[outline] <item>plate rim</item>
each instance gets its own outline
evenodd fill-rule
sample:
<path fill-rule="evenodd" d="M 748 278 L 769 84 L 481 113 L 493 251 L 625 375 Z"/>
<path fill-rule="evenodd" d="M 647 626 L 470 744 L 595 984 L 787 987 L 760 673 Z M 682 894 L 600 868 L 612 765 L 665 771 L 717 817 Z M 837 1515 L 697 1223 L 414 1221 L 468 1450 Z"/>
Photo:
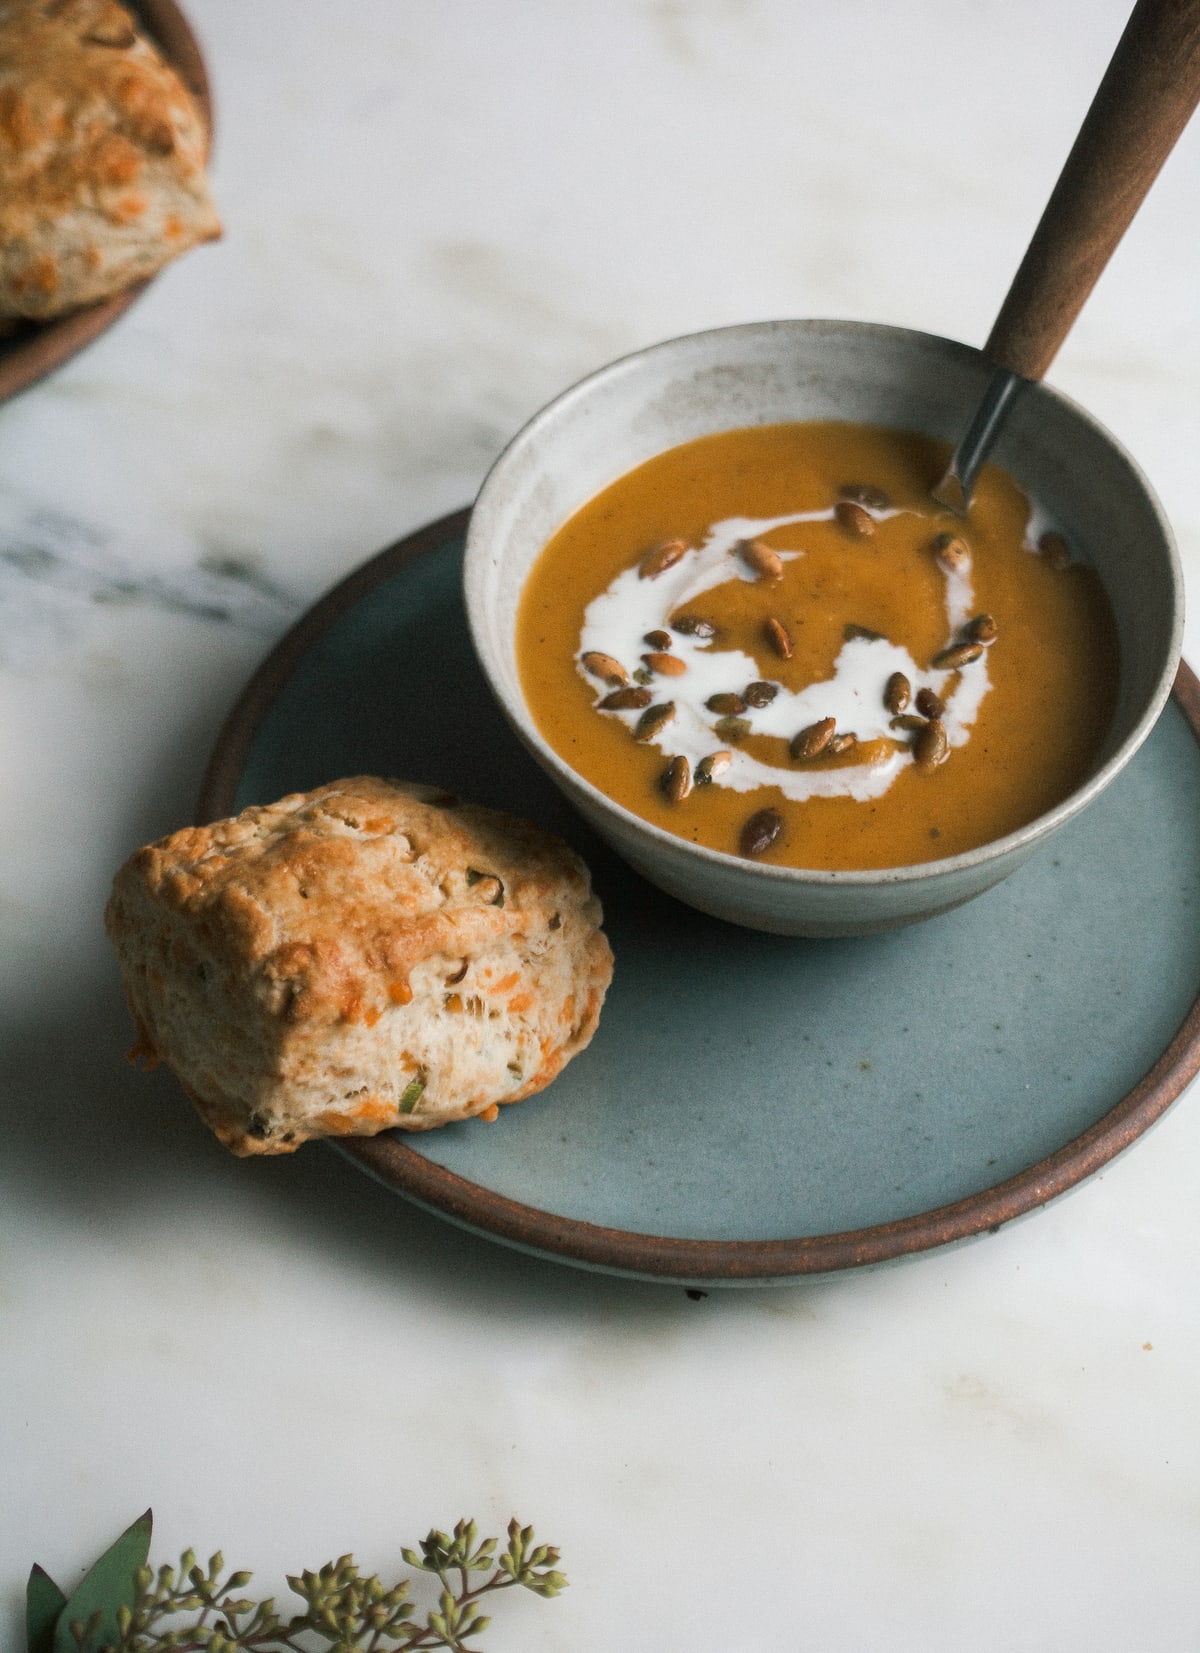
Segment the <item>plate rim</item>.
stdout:
<path fill-rule="evenodd" d="M 337 1139 L 334 1146 L 391 1189 L 457 1224 L 539 1256 L 626 1276 L 670 1282 L 769 1284 L 876 1266 L 991 1232 L 1041 1207 L 1102 1169 L 1156 1123 L 1200 1071 L 1200 992 L 1166 1048 L 1141 1078 L 1085 1131 L 1015 1175 L 954 1202 L 885 1223 L 817 1235 L 759 1240 L 702 1240 L 606 1227 L 527 1205 L 445 1169 L 391 1133 Z M 302 659 L 335 621 L 395 573 L 465 533 L 469 506 L 441 517 L 384 548 L 332 586 L 279 639 L 250 678 L 219 729 L 203 778 L 194 814 L 200 826 L 233 812 L 239 782 L 261 725 Z M 1181 661 L 1171 694 L 1200 745 L 1200 679 Z"/>
<path fill-rule="evenodd" d="M 144 293 L 155 276 L 136 282 L 106 300 L 76 310 L 48 322 L 33 324 L 30 330 L 18 334 L 8 349 L 0 338 L 0 404 L 35 385 L 109 329 Z M 126 0 L 196 100 L 207 134 L 207 149 L 211 151 L 214 128 L 213 98 L 206 63 L 193 28 L 175 0 Z"/>

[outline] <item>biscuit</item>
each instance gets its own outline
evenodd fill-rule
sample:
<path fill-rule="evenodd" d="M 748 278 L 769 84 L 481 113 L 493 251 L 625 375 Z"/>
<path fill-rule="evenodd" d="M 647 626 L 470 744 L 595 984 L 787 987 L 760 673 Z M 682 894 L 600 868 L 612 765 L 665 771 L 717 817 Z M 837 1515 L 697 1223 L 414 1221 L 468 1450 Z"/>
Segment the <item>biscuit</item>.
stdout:
<path fill-rule="evenodd" d="M 221 233 L 206 181 L 207 128 L 191 93 L 117 0 L 0 0 L 0 317 L 45 320 L 108 297 L 149 276 L 180 252 Z"/>
<path fill-rule="evenodd" d="M 139 1040 L 132 1053 L 168 1062 L 215 1135 L 237 1154 L 286 1153 L 313 1136 L 371 1134 L 392 1127 L 420 1131 L 496 1110 L 544 1088 L 592 1038 L 611 976 L 612 958 L 585 865 L 562 842 L 529 823 L 435 790 L 362 776 L 335 782 L 206 826 L 185 829 L 135 852 L 117 874 L 105 915 Z"/>

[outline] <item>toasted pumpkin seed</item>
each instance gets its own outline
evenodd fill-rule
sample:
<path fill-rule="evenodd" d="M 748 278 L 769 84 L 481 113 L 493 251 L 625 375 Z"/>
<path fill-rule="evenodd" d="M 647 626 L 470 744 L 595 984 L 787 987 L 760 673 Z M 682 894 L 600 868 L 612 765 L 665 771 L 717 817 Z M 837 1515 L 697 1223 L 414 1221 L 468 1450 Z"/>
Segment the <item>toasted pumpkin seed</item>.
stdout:
<path fill-rule="evenodd" d="M 721 749 L 707 755 L 697 764 L 694 775 L 695 785 L 700 786 L 710 784 L 729 768 L 733 760 L 733 754 L 727 750 Z"/>
<path fill-rule="evenodd" d="M 779 656 L 785 660 L 793 658 L 793 644 L 791 635 L 786 625 L 775 616 L 770 616 L 764 623 L 763 630 L 770 645 Z"/>
<path fill-rule="evenodd" d="M 917 691 L 915 702 L 916 709 L 927 719 L 939 719 L 944 716 L 945 708 L 943 700 L 932 688 L 924 687 Z"/>
<path fill-rule="evenodd" d="M 630 675 L 627 669 L 612 656 L 600 651 L 588 651 L 582 655 L 582 664 L 587 672 L 613 687 L 629 685 Z"/>
<path fill-rule="evenodd" d="M 661 779 L 661 788 L 669 802 L 677 804 L 685 800 L 690 794 L 693 788 L 693 778 L 690 764 L 686 756 L 678 755 L 670 761 Z"/>
<path fill-rule="evenodd" d="M 889 719 L 889 728 L 910 732 L 916 732 L 926 727 L 926 718 L 907 713 L 894 716 Z"/>
<path fill-rule="evenodd" d="M 995 640 L 998 630 L 994 617 L 989 613 L 981 613 L 970 620 L 964 629 L 965 636 L 970 641 L 982 644 L 988 644 Z"/>
<path fill-rule="evenodd" d="M 734 550 L 750 572 L 758 578 L 775 580 L 781 578 L 783 565 L 782 560 L 777 552 L 760 540 L 741 540 L 735 545 Z"/>
<path fill-rule="evenodd" d="M 709 697 L 705 702 L 707 709 L 716 714 L 738 716 L 746 711 L 746 702 L 741 696 L 735 693 L 718 693 Z"/>
<path fill-rule="evenodd" d="M 940 566 L 949 574 L 962 570 L 970 561 L 970 552 L 967 543 L 957 534 L 948 531 L 939 534 L 931 541 L 930 548 Z"/>
<path fill-rule="evenodd" d="M 706 641 L 717 637 L 718 629 L 714 623 L 701 617 L 690 615 L 680 615 L 672 621 L 673 629 L 682 635 L 696 637 Z"/>
<path fill-rule="evenodd" d="M 826 755 L 833 756 L 840 756 L 847 752 L 857 745 L 857 736 L 849 732 L 845 732 L 836 735 L 831 739 L 826 749 Z"/>
<path fill-rule="evenodd" d="M 653 681 L 654 674 L 649 669 L 644 666 L 638 666 L 633 673 L 633 678 L 636 683 L 643 686 L 650 685 Z"/>
<path fill-rule="evenodd" d="M 1053 570 L 1061 572 L 1071 564 L 1071 552 L 1068 544 L 1061 534 L 1054 532 L 1047 532 L 1041 536 L 1038 542 L 1038 551 Z"/>
<path fill-rule="evenodd" d="M 752 858 L 762 855 L 777 841 L 783 831 L 783 819 L 775 809 L 766 808 L 755 813 L 743 825 L 739 838 L 739 851 L 744 856 Z"/>
<path fill-rule="evenodd" d="M 748 706 L 756 708 L 761 708 L 771 704 L 778 692 L 778 685 L 767 681 L 758 680 L 749 684 L 742 692 L 742 696 Z"/>
<path fill-rule="evenodd" d="M 687 542 L 681 538 L 671 538 L 654 547 L 644 555 L 639 564 L 639 579 L 656 578 L 679 561 L 688 549 Z"/>
<path fill-rule="evenodd" d="M 676 707 L 673 701 L 649 706 L 640 716 L 633 730 L 634 739 L 640 742 L 649 742 L 674 719 Z"/>
<path fill-rule="evenodd" d="M 899 714 L 905 712 L 911 701 L 911 682 L 904 673 L 898 671 L 891 674 L 886 683 L 883 698 L 886 709 L 893 714 Z"/>
<path fill-rule="evenodd" d="M 673 645 L 673 640 L 669 632 L 661 629 L 656 629 L 645 634 L 643 641 L 653 649 L 659 651 L 669 651 Z"/>
<path fill-rule="evenodd" d="M 733 715 L 728 715 L 720 717 L 714 726 L 714 731 L 722 738 L 736 743 L 744 739 L 751 731 L 750 721 L 745 718 Z"/>
<path fill-rule="evenodd" d="M 861 504 L 849 499 L 841 499 L 834 508 L 835 519 L 844 532 L 856 538 L 872 537 L 876 530 L 875 520 Z"/>
<path fill-rule="evenodd" d="M 959 670 L 979 659 L 984 652 L 982 643 L 965 643 L 950 646 L 933 657 L 932 668 L 938 670 Z"/>
<path fill-rule="evenodd" d="M 600 710 L 617 711 L 641 709 L 649 705 L 652 700 L 651 690 L 643 686 L 630 686 L 612 691 L 598 702 Z"/>
<path fill-rule="evenodd" d="M 919 767 L 927 769 L 935 767 L 945 761 L 949 753 L 949 746 L 944 724 L 937 718 L 928 722 L 922 730 L 917 733 L 912 744 L 913 759 Z"/>
<path fill-rule="evenodd" d="M 891 505 L 891 498 L 884 490 L 874 485 L 859 482 L 843 483 L 839 490 L 840 499 L 853 502 L 875 510 L 888 510 Z"/>
<path fill-rule="evenodd" d="M 799 732 L 792 740 L 789 747 L 791 757 L 798 761 L 811 761 L 824 753 L 833 737 L 836 729 L 836 722 L 834 718 L 828 717 L 808 726 Z"/>
<path fill-rule="evenodd" d="M 677 677 L 684 675 L 687 670 L 686 662 L 678 656 L 660 651 L 656 651 L 642 655 L 641 660 L 648 670 L 659 675 Z"/>

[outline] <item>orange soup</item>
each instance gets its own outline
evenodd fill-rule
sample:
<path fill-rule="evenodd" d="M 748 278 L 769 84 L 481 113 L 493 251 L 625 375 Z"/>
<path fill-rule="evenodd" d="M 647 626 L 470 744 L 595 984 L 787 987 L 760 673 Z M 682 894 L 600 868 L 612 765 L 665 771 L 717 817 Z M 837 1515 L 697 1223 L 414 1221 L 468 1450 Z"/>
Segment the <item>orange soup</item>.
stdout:
<path fill-rule="evenodd" d="M 871 869 L 916 864 L 962 852 L 1002 837 L 1058 804 L 1086 778 L 1115 708 L 1117 672 L 1116 625 L 1099 579 L 1005 471 L 985 466 L 965 522 L 944 511 L 929 496 L 949 457 L 945 445 L 919 435 L 840 423 L 759 426 L 701 438 L 653 458 L 592 499 L 554 535 L 528 577 L 518 619 L 518 662 L 526 701 L 543 736 L 574 770 L 642 818 L 713 849 L 811 869 Z"/>

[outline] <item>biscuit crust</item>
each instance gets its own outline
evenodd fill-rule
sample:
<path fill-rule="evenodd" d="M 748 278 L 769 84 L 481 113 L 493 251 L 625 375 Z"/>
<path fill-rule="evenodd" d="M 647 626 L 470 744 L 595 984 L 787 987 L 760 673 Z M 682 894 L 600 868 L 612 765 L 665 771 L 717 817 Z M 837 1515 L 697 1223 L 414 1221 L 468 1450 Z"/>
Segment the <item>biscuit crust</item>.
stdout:
<path fill-rule="evenodd" d="M 611 976 L 612 958 L 585 866 L 562 842 L 527 822 L 457 800 L 439 790 L 358 776 L 205 826 L 188 828 L 135 852 L 117 874 L 105 917 L 138 1036 L 135 1053 L 168 1062 L 216 1136 L 237 1154 L 285 1153 L 312 1137 L 431 1128 L 496 1110 L 544 1088 L 592 1038 Z"/>
<path fill-rule="evenodd" d="M 0 0 L 0 322 L 23 318 L 44 320 L 108 297 L 149 276 L 186 249 L 219 235 L 221 227 L 206 182 L 207 129 L 191 94 L 118 0 Z"/>

